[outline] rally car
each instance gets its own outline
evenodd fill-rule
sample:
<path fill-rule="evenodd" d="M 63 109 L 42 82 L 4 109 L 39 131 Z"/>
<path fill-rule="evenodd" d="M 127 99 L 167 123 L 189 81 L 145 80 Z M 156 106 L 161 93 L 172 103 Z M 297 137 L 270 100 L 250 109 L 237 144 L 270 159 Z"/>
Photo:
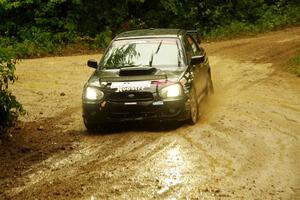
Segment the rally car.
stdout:
<path fill-rule="evenodd" d="M 88 130 L 94 129 L 100 125 L 105 123 L 116 122 L 142 120 L 167 121 L 171 120 L 180 121 L 187 121 L 191 124 L 195 124 L 199 117 L 199 104 L 204 97 L 213 92 L 213 85 L 211 77 L 211 70 L 206 52 L 200 45 L 200 39 L 199 34 L 195 31 L 189 31 L 178 29 L 144 29 L 121 33 L 114 38 L 102 57 L 99 63 L 95 60 L 89 60 L 87 65 L 96 69 L 85 85 L 83 91 L 82 100 L 84 124 Z"/>

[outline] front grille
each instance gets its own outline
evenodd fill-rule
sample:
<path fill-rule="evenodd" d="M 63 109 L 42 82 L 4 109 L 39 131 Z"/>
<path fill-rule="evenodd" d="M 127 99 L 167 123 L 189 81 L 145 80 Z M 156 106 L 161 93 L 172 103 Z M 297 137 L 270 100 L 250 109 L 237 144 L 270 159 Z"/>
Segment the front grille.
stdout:
<path fill-rule="evenodd" d="M 111 93 L 109 96 L 109 100 L 115 102 L 131 102 L 148 101 L 152 101 L 153 99 L 153 94 L 149 92 L 114 92 L 116 93 Z"/>
<path fill-rule="evenodd" d="M 110 117 L 112 118 L 110 119 L 130 119 L 147 118 L 151 118 L 151 117 L 153 118 L 159 115 L 159 113 L 149 112 L 143 112 L 137 113 L 129 112 L 131 113 L 127 112 L 121 112 L 117 113 L 111 113 Z"/>

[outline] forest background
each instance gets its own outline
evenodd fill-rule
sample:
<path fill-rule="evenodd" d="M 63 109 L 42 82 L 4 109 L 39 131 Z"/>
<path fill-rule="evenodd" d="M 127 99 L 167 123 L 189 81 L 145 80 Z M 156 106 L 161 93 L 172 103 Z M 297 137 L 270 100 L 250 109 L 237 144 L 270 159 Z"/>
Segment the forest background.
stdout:
<path fill-rule="evenodd" d="M 245 34 L 251 34 L 274 29 L 279 27 L 292 25 L 300 22 L 300 4 L 299 0 L 207 0 L 111 0 L 103 0 L 99 1 L 91 0 L 19 0 L 15 1 L 5 0 L 0 0 L 0 42 L 1 48 L 5 48 L 15 52 L 17 58 L 23 58 L 35 56 L 41 56 L 54 53 L 59 54 L 63 52 L 66 46 L 74 44 L 81 44 L 83 48 L 95 49 L 104 48 L 108 45 L 110 41 L 117 33 L 128 30 L 144 28 L 156 28 L 160 27 L 173 28 L 196 29 L 203 35 L 204 39 L 221 38 L 230 38 Z"/>

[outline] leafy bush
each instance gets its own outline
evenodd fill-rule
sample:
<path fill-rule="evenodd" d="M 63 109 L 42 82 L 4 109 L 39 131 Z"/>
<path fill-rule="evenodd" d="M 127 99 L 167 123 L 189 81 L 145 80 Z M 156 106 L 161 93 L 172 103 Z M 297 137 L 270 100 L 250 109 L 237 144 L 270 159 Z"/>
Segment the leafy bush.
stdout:
<path fill-rule="evenodd" d="M 257 8 L 255 13 L 251 13 L 252 11 L 243 12 L 239 9 L 238 16 L 240 17 L 236 17 L 228 23 L 222 23 L 220 19 L 216 20 L 218 21 L 216 26 L 204 32 L 204 37 L 208 39 L 214 38 L 231 38 L 235 37 L 239 35 L 250 34 L 255 34 L 261 32 L 272 30 L 278 27 L 286 26 L 296 24 L 300 22 L 300 5 L 285 5 L 283 0 L 271 5 L 263 4 L 261 8 Z"/>
<path fill-rule="evenodd" d="M 21 104 L 17 101 L 15 96 L 9 91 L 9 85 L 14 83 L 16 79 L 16 76 L 14 75 L 16 60 L 12 58 L 14 57 L 12 53 L 11 53 L 6 49 L 4 49 L 0 47 L 0 134 L 7 132 L 9 128 L 13 126 L 17 119 L 20 114 L 24 114 L 25 112 Z"/>
<path fill-rule="evenodd" d="M 204 33 L 204 37 L 207 39 L 211 39 L 211 38 L 215 39 L 222 38 L 232 38 L 238 36 L 236 35 L 240 35 L 254 33 L 260 32 L 256 26 L 249 24 L 248 24 L 244 22 L 234 21 L 227 25 L 219 26 L 214 29 L 208 33 Z"/>
<path fill-rule="evenodd" d="M 14 44 L 14 49 L 18 58 L 26 58 L 36 56 L 43 56 L 49 54 L 59 53 L 61 51 L 61 47 L 64 42 L 64 35 L 62 34 L 55 34 L 49 31 L 42 30 L 35 27 L 30 27 L 32 28 L 28 29 L 25 28 L 20 31 L 19 32 L 21 39 L 22 40 Z"/>
<path fill-rule="evenodd" d="M 91 46 L 94 48 L 106 48 L 110 43 L 112 39 L 112 30 L 111 32 L 108 28 L 106 31 L 102 32 L 101 33 L 96 35 L 94 42 L 95 43 Z"/>

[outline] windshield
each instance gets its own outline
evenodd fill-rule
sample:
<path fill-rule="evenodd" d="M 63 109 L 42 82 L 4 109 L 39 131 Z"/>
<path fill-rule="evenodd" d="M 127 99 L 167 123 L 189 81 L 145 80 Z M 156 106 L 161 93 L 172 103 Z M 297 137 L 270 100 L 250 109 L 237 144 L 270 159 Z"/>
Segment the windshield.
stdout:
<path fill-rule="evenodd" d="M 118 69 L 124 67 L 129 67 L 146 66 L 159 68 L 162 67 L 168 67 L 172 66 L 177 67 L 181 65 L 183 59 L 182 57 L 181 46 L 179 40 L 174 38 L 159 38 L 155 39 L 151 38 L 152 39 L 142 39 L 122 40 L 114 41 L 102 59 L 100 64 L 101 68 L 112 69 Z"/>

